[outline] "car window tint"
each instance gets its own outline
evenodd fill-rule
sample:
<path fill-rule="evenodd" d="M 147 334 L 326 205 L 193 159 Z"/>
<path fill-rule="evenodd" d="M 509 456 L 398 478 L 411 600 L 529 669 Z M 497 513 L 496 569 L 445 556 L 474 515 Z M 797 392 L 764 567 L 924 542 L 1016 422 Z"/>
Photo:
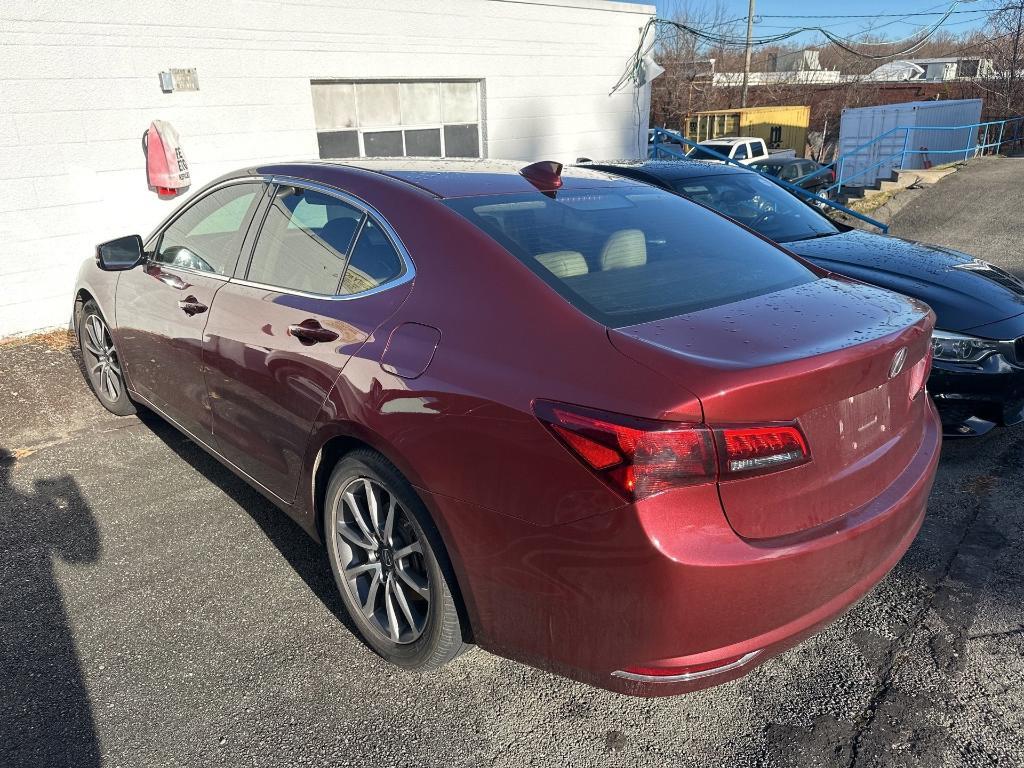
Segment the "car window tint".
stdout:
<path fill-rule="evenodd" d="M 606 325 L 617 327 L 669 317 L 776 291 L 817 279 L 810 270 L 784 252 L 725 219 L 668 192 L 647 186 L 558 192 L 550 196 L 540 193 L 450 199 L 446 203 L 495 239 L 580 310 Z M 524 307 L 529 306 L 530 297 L 523 296 Z"/>
<path fill-rule="evenodd" d="M 672 185 L 677 193 L 701 203 L 750 227 L 766 237 L 777 242 L 788 242 L 816 236 L 835 234 L 839 231 L 831 221 L 776 183 L 759 174 L 738 172 L 676 181 Z"/>
<path fill-rule="evenodd" d="M 742 143 L 737 145 L 735 153 L 732 158 L 738 160 L 748 159 L 748 144 Z"/>
<path fill-rule="evenodd" d="M 192 205 L 173 221 L 161 236 L 157 253 L 152 258 L 159 263 L 223 275 L 229 275 L 234 268 L 250 214 L 257 203 L 262 187 L 260 183 L 240 183 L 221 188 L 205 196 Z"/>
<path fill-rule="evenodd" d="M 362 212 L 335 197 L 315 191 L 283 186 L 277 192 L 268 210 L 258 237 L 247 275 L 247 280 L 286 289 L 325 295 L 336 295 L 351 243 L 363 218 Z"/>
<path fill-rule="evenodd" d="M 392 244 L 381 228 L 372 219 L 368 218 L 359 236 L 344 274 L 340 293 L 345 294 L 355 294 L 378 287 L 402 275 L 404 271 L 404 263 Z"/>

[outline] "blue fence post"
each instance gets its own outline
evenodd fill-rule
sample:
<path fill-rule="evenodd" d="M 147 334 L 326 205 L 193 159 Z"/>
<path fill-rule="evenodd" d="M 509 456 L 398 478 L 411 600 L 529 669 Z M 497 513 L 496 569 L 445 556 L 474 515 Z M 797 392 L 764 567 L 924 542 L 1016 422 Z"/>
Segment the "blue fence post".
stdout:
<path fill-rule="evenodd" d="M 903 148 L 901 155 L 900 166 L 900 170 L 904 170 L 908 146 L 910 138 L 910 128 L 905 128 L 905 138 Z"/>

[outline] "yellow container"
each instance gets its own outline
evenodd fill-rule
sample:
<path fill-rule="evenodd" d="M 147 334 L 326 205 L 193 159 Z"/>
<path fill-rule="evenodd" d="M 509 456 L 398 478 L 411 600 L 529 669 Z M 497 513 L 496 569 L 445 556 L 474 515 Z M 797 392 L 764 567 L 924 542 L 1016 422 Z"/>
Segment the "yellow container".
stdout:
<path fill-rule="evenodd" d="M 685 137 L 693 141 L 701 141 L 718 138 L 746 136 L 762 138 L 770 149 L 793 149 L 800 158 L 805 155 L 810 112 L 810 106 L 773 106 L 769 107 L 752 107 L 698 112 L 684 118 L 682 129 Z"/>

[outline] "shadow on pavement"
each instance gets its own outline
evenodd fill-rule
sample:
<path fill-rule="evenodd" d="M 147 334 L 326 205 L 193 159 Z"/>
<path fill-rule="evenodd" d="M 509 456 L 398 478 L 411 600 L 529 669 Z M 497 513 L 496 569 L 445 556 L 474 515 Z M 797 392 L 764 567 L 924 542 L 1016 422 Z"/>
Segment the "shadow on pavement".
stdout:
<path fill-rule="evenodd" d="M 14 487 L 12 480 L 15 458 L 0 446 L 0 650 L 0 764 L 8 766 L 89 768 L 101 766 L 100 748 L 89 699 L 63 597 L 54 574 L 54 559 L 80 564 L 97 562 L 101 553 L 98 525 L 75 480 L 70 475 L 34 481 L 33 491 L 26 493 Z"/>
<path fill-rule="evenodd" d="M 360 640 L 360 636 L 350 618 L 338 593 L 323 547 L 313 540 L 281 510 L 176 428 L 151 411 L 139 409 L 139 418 L 153 433 L 182 459 L 216 486 L 252 517 L 267 537 L 311 590 L 342 624 Z"/>

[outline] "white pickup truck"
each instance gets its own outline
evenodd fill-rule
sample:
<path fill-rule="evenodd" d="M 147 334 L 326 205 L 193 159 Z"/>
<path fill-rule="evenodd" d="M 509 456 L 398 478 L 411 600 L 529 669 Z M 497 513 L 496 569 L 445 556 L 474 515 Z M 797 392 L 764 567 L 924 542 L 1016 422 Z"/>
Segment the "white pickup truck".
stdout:
<path fill-rule="evenodd" d="M 716 162 L 723 162 L 720 158 L 710 152 L 703 151 L 701 147 L 706 147 L 714 152 L 727 157 L 746 166 L 755 161 L 770 158 L 795 157 L 795 150 L 775 150 L 769 151 L 763 139 L 752 137 L 724 137 L 704 141 L 690 150 L 687 154 L 688 159 Z"/>

